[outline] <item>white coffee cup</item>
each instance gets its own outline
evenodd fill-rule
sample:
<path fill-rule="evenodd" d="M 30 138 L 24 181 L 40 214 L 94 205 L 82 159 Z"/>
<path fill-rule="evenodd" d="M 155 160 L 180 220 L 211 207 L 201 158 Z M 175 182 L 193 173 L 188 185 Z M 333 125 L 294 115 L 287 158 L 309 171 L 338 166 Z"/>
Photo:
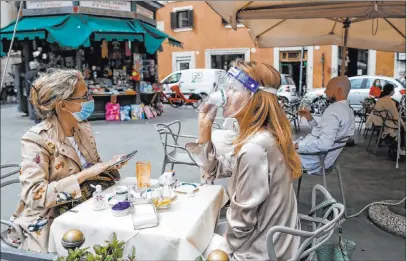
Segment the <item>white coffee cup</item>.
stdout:
<path fill-rule="evenodd" d="M 217 91 L 209 95 L 208 100 L 209 103 L 216 106 L 222 107 L 226 105 L 227 100 L 226 98 L 226 94 L 224 90 L 219 90 L 221 91 Z"/>
<path fill-rule="evenodd" d="M 114 188 L 115 195 L 115 199 L 120 202 L 127 201 L 128 199 L 128 188 L 125 186 L 118 186 Z"/>

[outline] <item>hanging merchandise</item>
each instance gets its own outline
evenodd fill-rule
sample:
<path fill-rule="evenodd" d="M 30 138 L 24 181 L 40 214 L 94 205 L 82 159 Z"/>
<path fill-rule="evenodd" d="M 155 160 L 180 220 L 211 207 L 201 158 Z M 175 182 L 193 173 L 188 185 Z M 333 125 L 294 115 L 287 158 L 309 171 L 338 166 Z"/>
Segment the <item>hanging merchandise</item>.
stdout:
<path fill-rule="evenodd" d="M 118 41 L 114 41 L 113 43 L 112 41 L 113 50 L 112 59 L 115 59 L 118 60 L 116 61 L 121 63 L 122 56 L 122 52 L 120 48 L 120 43 Z"/>
<path fill-rule="evenodd" d="M 104 58 L 108 58 L 108 42 L 105 40 L 102 41 L 101 50 L 101 56 L 102 60 Z"/>
<path fill-rule="evenodd" d="M 131 56 L 131 49 L 130 42 L 125 42 L 125 56 L 127 56 L 127 57 Z"/>
<path fill-rule="evenodd" d="M 136 66 L 133 66 L 131 78 L 133 81 L 140 81 L 140 73 L 138 71 L 135 67 Z"/>

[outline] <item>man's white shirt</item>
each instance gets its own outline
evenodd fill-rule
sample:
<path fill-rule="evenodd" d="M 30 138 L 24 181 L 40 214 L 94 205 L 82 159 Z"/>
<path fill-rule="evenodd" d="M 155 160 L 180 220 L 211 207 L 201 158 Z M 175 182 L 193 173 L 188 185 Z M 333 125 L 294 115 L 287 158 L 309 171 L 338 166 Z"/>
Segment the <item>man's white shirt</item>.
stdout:
<path fill-rule="evenodd" d="M 311 133 L 298 143 L 298 153 L 310 153 L 324 151 L 343 145 L 344 144 L 335 144 L 335 141 L 345 137 L 354 135 L 355 125 L 355 119 L 353 111 L 350 107 L 348 101 L 345 100 L 334 103 L 327 107 L 318 123 L 314 118 L 308 123 L 311 127 Z M 315 156 L 301 155 L 302 164 L 304 169 L 310 174 L 319 173 L 322 168 L 318 168 L 319 162 L 319 157 Z M 326 168 L 331 167 L 339 155 L 342 149 L 333 151 L 328 154 L 325 160 L 325 164 Z"/>

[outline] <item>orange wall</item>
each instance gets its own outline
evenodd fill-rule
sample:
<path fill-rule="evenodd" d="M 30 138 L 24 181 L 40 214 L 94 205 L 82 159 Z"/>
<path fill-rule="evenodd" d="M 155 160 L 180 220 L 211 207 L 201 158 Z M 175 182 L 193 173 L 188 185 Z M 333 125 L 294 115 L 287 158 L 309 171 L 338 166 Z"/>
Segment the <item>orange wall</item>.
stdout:
<path fill-rule="evenodd" d="M 394 63 L 395 55 L 394 53 L 378 51 L 376 53 L 376 75 L 379 75 L 393 77 L 394 75 Z"/>
<path fill-rule="evenodd" d="M 332 51 L 332 47 L 330 46 L 320 46 L 319 50 L 318 51 L 315 47 L 314 49 L 313 66 L 313 86 L 314 88 L 318 88 L 324 86 L 325 88 L 327 83 L 331 77 L 331 69 Z M 324 54 L 324 66 L 321 62 L 322 54 Z M 322 72 L 323 66 L 324 68 L 324 77 L 323 76 Z M 324 82 L 322 82 L 322 77 L 324 80 Z"/>
<path fill-rule="evenodd" d="M 212 10 L 204 1 L 187 1 L 185 2 L 178 2 L 170 3 L 156 12 L 156 21 L 164 21 L 164 28 L 165 32 L 183 43 L 183 49 L 176 47 L 169 46 L 167 42 L 163 44 L 163 52 L 158 52 L 158 69 L 159 79 L 162 79 L 172 72 L 172 52 L 193 51 L 200 53 L 195 55 L 196 63 L 196 68 L 205 68 L 205 49 L 251 48 L 255 47 L 248 33 L 246 28 L 240 28 L 236 31 L 230 28 L 225 28 L 219 15 Z M 183 7 L 186 6 L 193 6 L 194 10 L 194 27 L 192 31 L 180 32 L 175 32 L 171 29 L 170 14 L 174 7 Z M 255 60 L 273 65 L 273 48 L 268 48 L 260 49 L 256 47 L 256 52 L 251 52 L 250 55 L 251 60 Z"/>

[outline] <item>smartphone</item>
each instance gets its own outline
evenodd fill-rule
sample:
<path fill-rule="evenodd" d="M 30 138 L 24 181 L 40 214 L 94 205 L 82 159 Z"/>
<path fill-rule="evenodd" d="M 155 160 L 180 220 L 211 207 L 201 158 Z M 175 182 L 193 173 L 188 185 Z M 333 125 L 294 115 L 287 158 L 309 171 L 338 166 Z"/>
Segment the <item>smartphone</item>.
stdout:
<path fill-rule="evenodd" d="M 135 156 L 135 155 L 138 151 L 136 150 L 132 152 L 119 158 L 118 160 L 111 165 L 110 164 L 109 168 L 112 167 L 119 165 L 131 159 L 131 158 Z"/>

